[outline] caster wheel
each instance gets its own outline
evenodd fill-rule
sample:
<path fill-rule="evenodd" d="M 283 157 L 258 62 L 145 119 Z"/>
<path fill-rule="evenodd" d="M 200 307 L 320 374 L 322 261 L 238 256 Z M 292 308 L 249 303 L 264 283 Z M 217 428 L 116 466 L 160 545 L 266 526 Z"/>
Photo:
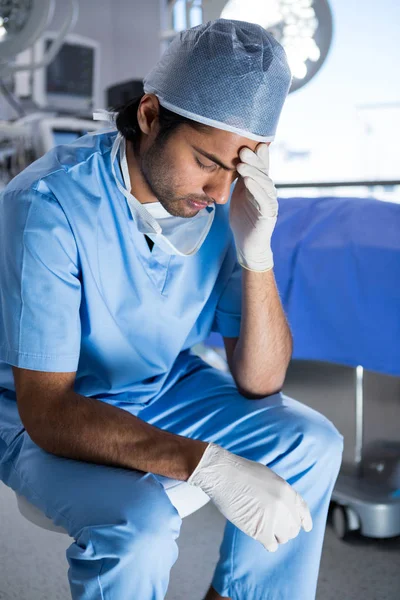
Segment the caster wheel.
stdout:
<path fill-rule="evenodd" d="M 350 508 L 337 504 L 333 507 L 332 514 L 332 526 L 337 537 L 342 540 L 348 539 L 353 535 L 357 535 L 360 530 L 360 521 L 355 511 Z"/>
<path fill-rule="evenodd" d="M 348 522 L 346 511 L 344 507 L 339 505 L 336 505 L 333 510 L 332 515 L 332 523 L 334 531 L 337 537 L 342 540 L 346 538 L 350 532 Z"/>

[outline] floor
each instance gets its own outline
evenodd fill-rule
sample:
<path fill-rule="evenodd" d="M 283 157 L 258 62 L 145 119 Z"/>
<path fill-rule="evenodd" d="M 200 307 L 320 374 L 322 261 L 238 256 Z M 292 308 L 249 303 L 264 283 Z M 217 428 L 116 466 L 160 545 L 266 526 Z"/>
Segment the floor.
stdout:
<path fill-rule="evenodd" d="M 67 567 L 65 552 L 71 540 L 65 535 L 45 531 L 26 521 L 18 512 L 13 492 L 0 483 L 0 600 L 69 600 L 70 596 L 66 577 Z M 346 543 L 337 539 L 330 525 L 328 525 L 325 538 L 316 600 L 400 600 L 400 538 L 381 540 L 356 538 Z M 213 505 L 209 503 L 196 513 L 184 519 L 179 540 L 180 555 L 172 570 L 167 600 L 202 600 L 209 585 L 218 556 L 218 549 L 222 536 L 225 520 Z"/>
<path fill-rule="evenodd" d="M 13 492 L 0 483 L 0 600 L 69 600 L 70 596 L 67 581 L 67 564 L 65 558 L 65 551 L 71 540 L 65 535 L 45 531 L 28 522 L 19 514 Z M 400 537 L 378 540 L 356 536 L 345 542 L 337 539 L 328 522 L 323 550 L 316 600 L 400 600 Z M 202 600 L 209 586 L 218 555 L 218 549 L 222 536 L 225 520 L 211 502 L 196 513 L 184 519 L 179 540 L 180 555 L 172 570 L 169 588 L 166 600 Z M 311 405 L 332 419 L 345 436 L 345 453 L 348 460 L 352 459 L 351 415 L 342 415 L 347 411 L 342 399 L 347 397 L 349 405 L 351 398 L 352 373 L 348 370 L 319 370 L 319 376 L 312 382 L 312 365 L 293 365 L 288 374 L 285 392 Z M 393 406 L 390 406 L 390 417 L 394 419 Z M 396 431 L 399 422 L 396 414 Z"/>

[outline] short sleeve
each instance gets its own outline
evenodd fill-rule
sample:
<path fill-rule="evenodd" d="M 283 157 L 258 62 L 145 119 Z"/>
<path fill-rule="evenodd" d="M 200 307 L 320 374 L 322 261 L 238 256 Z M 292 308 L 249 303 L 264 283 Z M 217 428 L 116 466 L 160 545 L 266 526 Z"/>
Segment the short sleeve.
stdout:
<path fill-rule="evenodd" d="M 242 300 L 242 268 L 238 262 L 236 256 L 236 250 L 233 242 L 229 249 L 228 255 L 229 259 L 233 265 L 230 276 L 220 296 L 216 307 L 213 324 L 211 330 L 213 332 L 219 333 L 224 337 L 238 337 L 240 332 Z"/>
<path fill-rule="evenodd" d="M 79 359 L 81 332 L 79 309 L 81 298 L 81 289 L 78 266 L 78 255 L 74 236 L 63 210 L 55 198 L 32 189 L 5 191 L 0 197 L 0 360 L 18 367 L 40 371 L 69 372 L 76 371 Z"/>

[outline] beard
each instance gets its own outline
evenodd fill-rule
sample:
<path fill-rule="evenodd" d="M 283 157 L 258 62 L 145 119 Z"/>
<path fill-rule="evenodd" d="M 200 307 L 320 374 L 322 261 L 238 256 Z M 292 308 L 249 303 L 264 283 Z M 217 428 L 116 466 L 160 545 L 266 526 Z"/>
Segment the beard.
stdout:
<path fill-rule="evenodd" d="M 174 172 L 173 165 L 168 163 L 163 152 L 164 142 L 159 142 L 156 139 L 152 146 L 138 159 L 138 163 L 141 174 L 152 193 L 157 199 L 166 211 L 175 216 L 186 218 L 190 218 L 196 215 L 200 211 L 190 212 L 186 200 L 193 200 L 203 202 L 212 202 L 212 200 L 206 196 L 201 196 L 194 194 L 180 196 L 176 193 L 172 173 Z"/>

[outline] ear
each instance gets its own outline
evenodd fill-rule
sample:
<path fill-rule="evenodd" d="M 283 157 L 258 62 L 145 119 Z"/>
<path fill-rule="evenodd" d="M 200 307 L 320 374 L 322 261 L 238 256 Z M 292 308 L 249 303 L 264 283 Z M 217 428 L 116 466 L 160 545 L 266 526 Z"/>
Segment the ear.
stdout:
<path fill-rule="evenodd" d="M 141 100 L 138 109 L 137 117 L 139 126 L 142 132 L 147 135 L 151 135 L 158 127 L 159 102 L 157 97 L 153 94 L 145 94 Z"/>

